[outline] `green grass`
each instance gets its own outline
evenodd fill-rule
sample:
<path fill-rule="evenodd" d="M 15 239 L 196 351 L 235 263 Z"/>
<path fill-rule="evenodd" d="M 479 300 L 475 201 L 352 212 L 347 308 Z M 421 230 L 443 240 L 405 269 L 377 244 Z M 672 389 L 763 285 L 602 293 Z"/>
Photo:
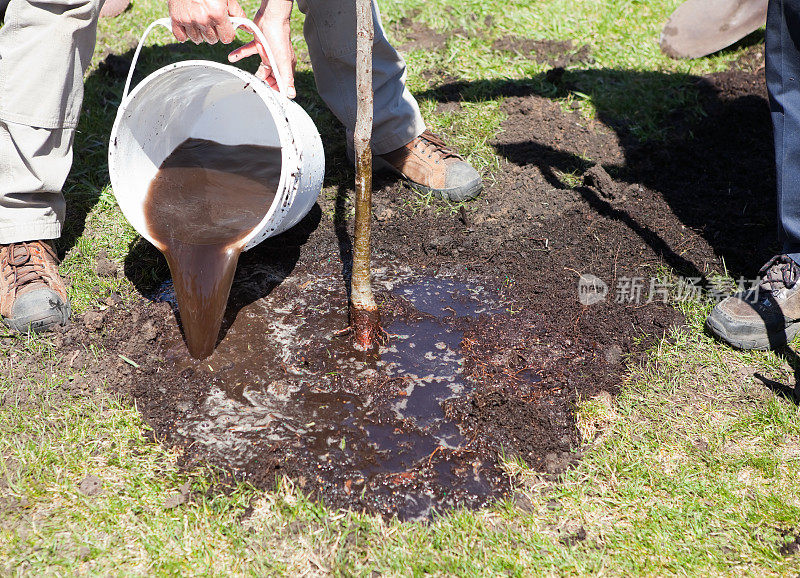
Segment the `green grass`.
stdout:
<path fill-rule="evenodd" d="M 389 26 L 403 17 L 419 12 L 418 19 L 437 30 L 445 31 L 463 28 L 466 32 L 451 38 L 443 51 L 413 51 L 408 58 L 410 71 L 409 86 L 420 90 L 428 85 L 416 74 L 430 68 L 443 69 L 456 78 L 475 82 L 472 98 L 487 99 L 492 93 L 493 81 L 523 81 L 536 87 L 537 91 L 547 96 L 555 93 L 553 86 L 542 79 L 548 65 L 532 61 L 523 56 L 492 50 L 492 41 L 508 35 L 539 39 L 572 40 L 576 48 L 589 45 L 593 62 L 573 65 L 569 68 L 563 81 L 576 87 L 558 98 L 568 103 L 578 100 L 581 111 L 589 117 L 600 117 L 607 122 L 624 124 L 636 137 L 649 139 L 664 137 L 662 124 L 671 109 L 696 106 L 695 91 L 685 90 L 696 76 L 725 69 L 751 44 L 763 38 L 763 31 L 755 33 L 739 44 L 707 58 L 684 61 L 673 60 L 662 54 L 658 47 L 660 27 L 680 2 L 601 0 L 492 3 L 478 2 L 429 2 L 397 0 L 381 4 Z M 486 16 L 493 19 L 491 28 L 485 26 Z"/>
<path fill-rule="evenodd" d="M 510 457 L 505 466 L 516 487 L 516 498 L 478 512 L 456 511 L 428 525 L 389 522 L 356 513 L 335 511 L 309 500 L 286 479 L 270 492 L 223 484 L 218 473 L 207 469 L 182 470 L 178 453 L 152 442 L 136 409 L 101 390 L 78 393 L 85 377 L 82 365 L 66 376 L 52 373 L 59 354 L 47 338 L 0 338 L 0 572 L 11 575 L 372 575 L 405 575 L 724 574 L 787 575 L 800 573 L 800 559 L 781 556 L 779 548 L 800 532 L 800 418 L 796 404 L 768 389 L 756 375 L 775 384 L 793 384 L 794 368 L 774 352 L 734 353 L 703 335 L 702 324 L 711 304 L 707 301 L 681 303 L 688 325 L 659 343 L 643 363 L 630 363 L 631 374 L 618 397 L 582 399 L 576 408 L 584 449 L 582 461 L 557 481 L 547 480 Z M 663 120 L 674 107 L 696 108 L 694 92 L 684 89 L 699 75 L 721 70 L 742 53 L 747 43 L 705 59 L 674 62 L 657 51 L 658 28 L 678 2 L 604 0 L 520 2 L 392 0 L 381 4 L 385 23 L 393 40 L 402 41 L 399 19 L 412 15 L 438 31 L 461 30 L 440 50 L 408 53 L 409 85 L 418 95 L 424 117 L 491 179 L 500 164 L 489 142 L 504 120 L 497 86 L 514 82 L 645 139 L 663 138 Z M 98 306 L 112 291 L 132 300 L 139 294 L 127 276 L 99 277 L 93 267 L 100 250 L 123 266 L 137 238 L 121 215 L 108 185 L 105 144 L 124 82 L 96 70 L 105 53 L 128 53 L 146 22 L 166 14 L 166 6 L 151 0 L 135 0 L 134 8 L 118 19 L 100 22 L 98 51 L 86 80 L 87 94 L 76 147 L 76 164 L 65 188 L 71 213 L 62 243 L 71 249 L 62 268 L 72 281 L 71 296 L 77 312 Z M 575 88 L 566 91 L 545 81 L 546 66 L 490 48 L 493 40 L 508 35 L 555 39 L 590 45 L 593 61 L 569 67 L 563 79 Z M 305 107 L 331 141 L 328 184 L 353 178 L 344 165 L 340 129 L 314 93 L 308 62 L 301 58 L 297 78 Z M 438 113 L 433 88 L 421 73 L 437 68 L 468 84 L 462 107 Z M 177 53 L 149 49 L 142 58 L 142 72 L 194 55 L 222 60 L 226 48 L 185 46 Z M 457 211 L 460 207 L 412 197 L 407 208 Z M 87 474 L 102 479 L 102 494 L 87 497 L 78 488 Z M 167 509 L 164 502 L 189 481 L 187 503 Z M 293 24 L 298 52 L 305 54 L 299 13 Z M 157 31 L 153 45 L 172 43 L 168 31 Z M 578 175 L 564 173 L 559 176 L 570 187 Z"/>

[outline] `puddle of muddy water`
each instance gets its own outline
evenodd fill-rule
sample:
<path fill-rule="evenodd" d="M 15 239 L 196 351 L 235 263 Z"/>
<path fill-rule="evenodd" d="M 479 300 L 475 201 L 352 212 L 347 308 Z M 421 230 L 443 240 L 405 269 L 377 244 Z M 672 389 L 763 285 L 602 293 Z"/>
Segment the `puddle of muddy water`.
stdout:
<path fill-rule="evenodd" d="M 477 454 L 447 410 L 447 401 L 471 395 L 474 385 L 463 375 L 462 330 L 475 316 L 502 311 L 501 301 L 480 285 L 451 279 L 415 278 L 408 272 L 398 272 L 392 281 L 376 275 L 377 283 L 408 302 L 417 314 L 395 319 L 386 327 L 391 339 L 374 354 L 364 359 L 349 346 L 349 337 L 335 334 L 347 324 L 342 290 L 333 279 L 312 278 L 298 283 L 289 300 L 275 292 L 241 308 L 212 356 L 200 362 L 189 357 L 182 342 L 175 342 L 166 355 L 182 375 L 209 381 L 209 393 L 203 402 L 180 408 L 183 416 L 177 430 L 184 437 L 204 445 L 221 462 L 247 475 L 256 475 L 263 455 L 280 455 L 287 472 L 303 472 L 302 477 L 325 498 L 397 515 L 402 519 L 423 519 L 454 506 L 482 506 L 505 487 L 505 480 L 493 460 Z M 269 281 L 269 270 L 263 270 L 260 282 Z M 160 297 L 170 299 L 168 286 Z"/>

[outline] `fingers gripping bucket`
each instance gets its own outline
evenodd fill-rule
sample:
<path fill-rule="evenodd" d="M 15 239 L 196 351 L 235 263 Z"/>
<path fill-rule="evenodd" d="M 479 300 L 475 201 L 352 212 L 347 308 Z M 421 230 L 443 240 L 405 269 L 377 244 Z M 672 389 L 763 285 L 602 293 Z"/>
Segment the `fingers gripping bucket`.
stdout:
<path fill-rule="evenodd" d="M 124 215 L 139 234 L 160 248 L 151 235 L 145 221 L 144 206 L 149 186 L 161 163 L 176 147 L 188 138 L 208 139 L 227 145 L 249 144 L 281 147 L 282 167 L 276 198 L 260 223 L 245 239 L 244 251 L 250 249 L 268 237 L 279 234 L 299 222 L 312 208 L 321 189 L 324 172 L 324 155 L 320 136 L 312 120 L 298 104 L 286 97 L 285 83 L 274 68 L 280 92 L 274 90 L 249 73 L 232 66 L 204 60 L 184 61 L 166 66 L 149 75 L 129 93 L 132 75 L 145 39 L 155 26 L 171 27 L 170 20 L 166 18 L 153 22 L 145 31 L 135 53 L 110 138 L 109 151 L 109 172 L 114 194 Z M 261 31 L 251 21 L 241 18 L 230 18 L 236 27 L 244 26 L 254 32 L 266 51 L 271 63 L 275 61 Z"/>

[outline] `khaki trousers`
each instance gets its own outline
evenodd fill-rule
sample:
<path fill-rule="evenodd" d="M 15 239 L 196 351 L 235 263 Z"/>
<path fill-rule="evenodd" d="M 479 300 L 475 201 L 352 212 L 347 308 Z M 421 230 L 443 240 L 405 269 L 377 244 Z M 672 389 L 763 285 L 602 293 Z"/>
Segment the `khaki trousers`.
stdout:
<path fill-rule="evenodd" d="M 72 165 L 72 146 L 83 97 L 83 75 L 90 62 L 95 43 L 97 19 L 103 0 L 0 0 L 0 8 L 7 3 L 4 26 L 0 29 L 0 243 L 59 238 L 66 204 L 60 191 Z M 355 123 L 356 106 L 355 73 L 355 0 L 298 0 L 299 9 L 306 14 L 304 30 L 319 94 L 351 136 Z M 377 5 L 372 2 L 376 31 L 373 56 L 375 104 L 373 146 L 375 154 L 383 154 L 406 144 L 426 129 L 417 105 L 405 86 L 405 63 L 385 37 Z"/>

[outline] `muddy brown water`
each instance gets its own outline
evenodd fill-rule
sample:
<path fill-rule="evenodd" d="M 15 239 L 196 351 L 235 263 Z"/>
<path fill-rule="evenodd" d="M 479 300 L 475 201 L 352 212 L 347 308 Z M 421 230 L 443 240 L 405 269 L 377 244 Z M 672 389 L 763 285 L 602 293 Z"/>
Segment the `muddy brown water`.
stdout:
<path fill-rule="evenodd" d="M 150 185 L 145 204 L 145 216 L 148 229 L 166 258 L 173 278 L 177 302 L 187 346 L 192 356 L 200 360 L 212 354 L 218 336 L 238 259 L 246 237 L 262 220 L 274 200 L 281 172 L 281 148 L 253 145 L 224 145 L 210 140 L 190 138 L 183 142 L 164 160 Z"/>
<path fill-rule="evenodd" d="M 223 319 L 243 239 L 259 223 L 273 201 L 280 172 L 280 150 L 251 146 L 229 146 L 191 138 L 180 145 L 161 166 L 151 186 L 146 205 L 147 223 L 169 264 L 173 279 L 161 297 L 178 306 L 185 340 L 167 346 L 166 356 L 173 374 L 190 377 L 208 374 L 209 391 L 200 405 L 187 406 L 176 400 L 176 410 L 185 414 L 177 425 L 178 434 L 197 441 L 234 469 L 269 472 L 271 456 L 278 455 L 283 463 L 300 463 L 317 470 L 315 485 L 327 486 L 327 492 L 359 497 L 365 507 L 394 513 L 402 519 L 420 519 L 459 505 L 481 505 L 506 490 L 506 481 L 495 460 L 477 453 L 449 406 L 473 393 L 474 383 L 464 375 L 462 345 L 465 327 L 475 318 L 501 310 L 500 304 L 477 283 L 392 272 L 391 291 L 413 313 L 393 318 L 387 328 L 392 338 L 377 351 L 366 353 L 354 351 L 347 336 L 336 335 L 348 323 L 344 312 L 330 305 L 346 301 L 334 278 L 312 280 L 314 288 L 294 299 L 266 298 L 232 311 L 232 319 Z M 343 375 L 354 376 L 365 387 L 350 389 L 338 383 Z M 214 348 L 223 322 L 225 338 Z"/>
<path fill-rule="evenodd" d="M 225 338 L 213 354 L 202 362 L 188 356 L 180 343 L 173 343 L 166 356 L 174 371 L 192 379 L 204 374 L 210 387 L 200 404 L 180 405 L 178 434 L 202 446 L 238 471 L 270 474 L 271 459 L 278 459 L 290 469 L 294 463 L 316 475 L 307 483 L 324 487 L 323 493 L 358 500 L 364 508 L 395 514 L 402 520 L 421 519 L 460 505 L 480 506 L 507 490 L 505 479 L 495 460 L 478 454 L 449 405 L 470 396 L 476 384 L 464 374 L 463 331 L 478 318 L 503 310 L 499 297 L 488 294 L 482 285 L 459 280 L 418 277 L 403 272 L 390 283 L 391 293 L 408 305 L 409 314 L 394 318 L 385 326 L 391 339 L 370 355 L 352 349 L 350 337 L 336 335 L 347 323 L 346 310 L 330 306 L 343 300 L 335 278 L 311 278 L 308 290 L 288 301 L 275 294 L 244 306 L 229 323 Z M 342 385 L 342 377 L 353 376 L 363 387 L 353 389 Z M 176 297 L 169 283 L 158 298 L 171 301 Z"/>

